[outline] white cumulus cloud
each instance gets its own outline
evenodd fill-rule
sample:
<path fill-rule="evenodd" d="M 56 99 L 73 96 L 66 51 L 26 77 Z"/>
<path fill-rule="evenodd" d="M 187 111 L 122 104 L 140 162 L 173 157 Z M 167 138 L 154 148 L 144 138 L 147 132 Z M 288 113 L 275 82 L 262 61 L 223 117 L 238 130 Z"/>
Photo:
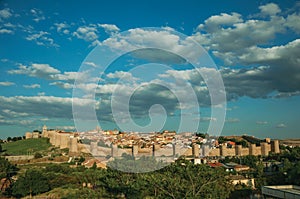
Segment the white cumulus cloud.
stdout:
<path fill-rule="evenodd" d="M 16 84 L 14 82 L 10 82 L 6 81 L 4 82 L 0 82 L 0 86 L 12 86 Z"/>
<path fill-rule="evenodd" d="M 31 89 L 40 88 L 41 87 L 40 84 L 33 84 L 29 85 L 23 85 L 23 87 L 27 89 Z"/>

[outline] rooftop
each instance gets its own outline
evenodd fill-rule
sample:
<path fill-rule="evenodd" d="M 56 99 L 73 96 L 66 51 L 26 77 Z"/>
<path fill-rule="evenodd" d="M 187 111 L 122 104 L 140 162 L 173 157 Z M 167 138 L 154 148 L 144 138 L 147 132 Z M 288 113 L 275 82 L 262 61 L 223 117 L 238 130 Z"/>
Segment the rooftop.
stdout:
<path fill-rule="evenodd" d="M 277 186 L 266 186 L 262 187 L 262 194 L 268 196 L 272 196 L 278 198 L 300 198 L 300 186 L 290 185 L 281 185 Z"/>

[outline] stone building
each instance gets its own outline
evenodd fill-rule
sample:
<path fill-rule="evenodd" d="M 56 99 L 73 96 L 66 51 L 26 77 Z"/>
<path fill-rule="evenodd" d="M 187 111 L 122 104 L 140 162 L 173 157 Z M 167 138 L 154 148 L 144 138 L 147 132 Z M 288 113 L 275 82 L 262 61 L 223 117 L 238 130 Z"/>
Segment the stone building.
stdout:
<path fill-rule="evenodd" d="M 41 137 L 41 134 L 38 132 L 34 132 L 36 131 L 32 132 L 26 132 L 25 134 L 25 138 L 28 139 L 32 139 L 32 138 L 36 139 Z"/>

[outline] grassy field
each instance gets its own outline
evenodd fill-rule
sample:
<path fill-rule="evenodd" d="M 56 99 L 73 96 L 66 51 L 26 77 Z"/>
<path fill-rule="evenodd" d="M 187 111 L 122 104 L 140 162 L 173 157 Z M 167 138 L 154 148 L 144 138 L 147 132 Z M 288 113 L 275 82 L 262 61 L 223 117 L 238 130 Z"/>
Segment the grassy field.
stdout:
<path fill-rule="evenodd" d="M 11 155 L 34 155 L 36 151 L 37 152 L 41 152 L 47 150 L 51 145 L 46 138 L 40 138 L 38 139 L 32 139 L 20 140 L 15 142 L 11 142 L 3 144 L 2 145 L 2 150 L 5 152 L 2 152 Z"/>

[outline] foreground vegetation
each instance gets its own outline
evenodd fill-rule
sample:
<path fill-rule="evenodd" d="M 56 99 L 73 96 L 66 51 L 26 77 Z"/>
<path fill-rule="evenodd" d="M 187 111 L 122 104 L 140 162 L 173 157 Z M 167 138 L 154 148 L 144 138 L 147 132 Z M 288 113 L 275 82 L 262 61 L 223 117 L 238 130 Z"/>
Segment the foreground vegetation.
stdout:
<path fill-rule="evenodd" d="M 87 169 L 80 166 L 76 168 L 71 168 L 66 164 L 49 164 L 45 167 L 28 169 L 25 173 L 19 176 L 17 181 L 13 182 L 6 190 L 4 195 L 18 198 L 30 195 L 37 195 L 43 193 L 48 196 L 56 193 L 62 198 L 154 198 L 228 198 L 233 188 L 232 184 L 226 178 L 226 173 L 222 168 L 218 169 L 212 169 L 205 165 L 195 165 L 185 160 L 180 160 L 158 171 L 146 173 L 125 173 L 120 171 L 109 169 L 96 169 L 95 167 Z M 6 162 L 2 158 L 0 162 Z"/>

